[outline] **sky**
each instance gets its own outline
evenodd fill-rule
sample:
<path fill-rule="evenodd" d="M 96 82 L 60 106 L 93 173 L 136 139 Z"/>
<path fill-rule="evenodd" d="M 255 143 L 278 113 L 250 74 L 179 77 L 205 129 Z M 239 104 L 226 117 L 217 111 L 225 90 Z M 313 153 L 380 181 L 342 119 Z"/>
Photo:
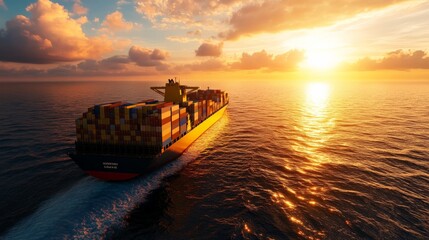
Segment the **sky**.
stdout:
<path fill-rule="evenodd" d="M 411 0 L 266 0 L 245 1 L 231 0 L 133 0 L 64 0 L 60 1 L 42 0 L 0 0 L 0 80 L 7 81 L 53 79 L 87 79 L 102 80 L 129 79 L 138 80 L 176 77 L 193 79 L 202 78 L 244 79 L 249 78 L 294 78 L 326 75 L 346 78 L 351 76 L 385 78 L 426 78 L 429 74 L 429 1 Z"/>

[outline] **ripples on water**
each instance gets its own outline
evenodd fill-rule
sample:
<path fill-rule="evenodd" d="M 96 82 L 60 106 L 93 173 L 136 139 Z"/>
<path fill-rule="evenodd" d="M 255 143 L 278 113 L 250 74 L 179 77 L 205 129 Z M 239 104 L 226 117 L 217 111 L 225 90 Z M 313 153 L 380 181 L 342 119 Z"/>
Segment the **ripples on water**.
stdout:
<path fill-rule="evenodd" d="M 0 209 L 1 233 L 9 239 L 90 238 L 126 239 L 132 238 L 187 239 L 191 238 L 274 239 L 300 238 L 311 239 L 360 239 L 364 238 L 403 239 L 424 239 L 429 233 L 429 90 L 429 84 L 360 83 L 344 84 L 274 82 L 195 82 L 189 84 L 227 89 L 231 96 L 231 103 L 225 116 L 187 151 L 180 159 L 152 174 L 127 183 L 108 183 L 98 181 L 84 175 L 65 155 L 73 148 L 75 118 L 92 104 L 120 99 L 136 100 L 157 96 L 148 90 L 149 86 L 163 83 L 38 83 L 2 84 L 0 91 L 0 188 L 4 195 Z"/>

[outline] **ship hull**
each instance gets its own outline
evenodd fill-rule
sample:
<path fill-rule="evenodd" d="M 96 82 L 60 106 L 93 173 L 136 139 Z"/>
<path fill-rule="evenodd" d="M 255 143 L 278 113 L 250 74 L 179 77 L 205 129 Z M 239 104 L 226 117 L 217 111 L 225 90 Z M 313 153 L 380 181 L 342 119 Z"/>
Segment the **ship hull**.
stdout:
<path fill-rule="evenodd" d="M 186 134 L 174 143 L 161 154 L 152 157 L 144 156 L 126 156 L 95 154 L 82 154 L 70 153 L 69 155 L 84 172 L 92 176 L 103 180 L 112 181 L 120 181 L 127 180 L 149 173 L 170 162 L 176 159 L 199 137 L 208 129 L 222 117 L 228 105 L 225 105 Z"/>

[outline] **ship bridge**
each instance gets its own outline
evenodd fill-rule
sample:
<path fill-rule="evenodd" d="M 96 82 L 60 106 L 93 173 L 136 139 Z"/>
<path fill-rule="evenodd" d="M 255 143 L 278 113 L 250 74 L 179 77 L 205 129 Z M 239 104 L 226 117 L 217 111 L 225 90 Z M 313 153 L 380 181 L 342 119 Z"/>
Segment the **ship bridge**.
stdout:
<path fill-rule="evenodd" d="M 165 102 L 172 102 L 175 104 L 180 104 L 184 102 L 187 102 L 187 94 L 194 92 L 200 88 L 198 87 L 192 87 L 184 85 L 180 85 L 180 83 L 172 79 L 168 79 L 168 83 L 163 87 L 151 87 L 152 90 L 159 94 L 163 96 Z"/>

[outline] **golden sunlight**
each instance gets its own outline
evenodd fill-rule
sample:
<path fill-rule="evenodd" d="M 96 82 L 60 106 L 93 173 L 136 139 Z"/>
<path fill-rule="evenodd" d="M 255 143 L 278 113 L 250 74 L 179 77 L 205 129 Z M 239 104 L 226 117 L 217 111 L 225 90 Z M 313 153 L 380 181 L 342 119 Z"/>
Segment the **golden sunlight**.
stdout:
<path fill-rule="evenodd" d="M 318 151 L 318 149 L 324 146 L 326 141 L 332 136 L 328 133 L 335 127 L 335 119 L 330 115 L 329 106 L 329 102 L 331 91 L 329 83 L 317 82 L 313 82 L 305 84 L 305 93 L 303 101 L 303 112 L 300 124 L 297 128 L 302 134 L 298 139 L 301 139 L 291 146 L 296 151 L 302 153 L 307 159 L 311 160 L 311 164 L 303 166 L 304 170 L 313 169 L 321 164 L 330 161 L 324 154 Z"/>
<path fill-rule="evenodd" d="M 299 39 L 298 47 L 305 49 L 305 59 L 300 66 L 305 69 L 318 70 L 326 70 L 334 68 L 341 60 L 341 48 L 343 44 L 336 35 L 329 32 L 324 32 L 320 30 L 316 30 L 314 31 L 309 31 L 306 35 Z"/>
<path fill-rule="evenodd" d="M 312 106 L 312 110 L 323 110 L 325 106 L 325 103 L 329 95 L 330 89 L 328 84 L 324 83 L 310 83 L 309 85 L 308 83 L 306 90 L 306 94 L 308 101 L 310 101 Z"/>
<path fill-rule="evenodd" d="M 323 50 L 307 50 L 306 53 L 306 58 L 303 63 L 301 67 L 306 68 L 317 70 L 325 70 L 334 68 L 338 63 L 338 61 L 331 51 Z"/>

